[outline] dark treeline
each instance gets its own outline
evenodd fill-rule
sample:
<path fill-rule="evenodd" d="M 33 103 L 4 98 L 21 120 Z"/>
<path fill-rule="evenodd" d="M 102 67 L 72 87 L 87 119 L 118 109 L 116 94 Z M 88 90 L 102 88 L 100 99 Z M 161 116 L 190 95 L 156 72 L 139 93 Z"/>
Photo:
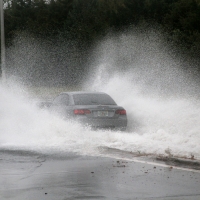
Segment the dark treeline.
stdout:
<path fill-rule="evenodd" d="M 188 48 L 200 48 L 200 0 L 48 0 L 7 0 L 7 7 L 5 11 L 5 20 L 6 38 L 8 42 L 15 34 L 19 30 L 27 30 L 30 32 L 39 36 L 47 36 L 65 33 L 66 37 L 70 37 L 78 39 L 82 41 L 92 41 L 104 35 L 111 29 L 116 31 L 125 29 L 131 25 L 138 25 L 144 23 L 156 23 L 162 25 L 162 27 L 170 33 L 171 37 L 174 41 L 186 44 Z"/>
<path fill-rule="evenodd" d="M 53 80 L 57 85 L 61 84 L 76 85 L 81 82 L 88 70 L 91 57 L 91 50 L 95 43 L 111 33 L 119 34 L 128 30 L 143 26 L 142 30 L 157 29 L 166 36 L 166 41 L 171 44 L 178 50 L 177 55 L 182 54 L 185 60 L 186 55 L 195 59 L 196 64 L 184 67 L 189 74 L 191 70 L 200 74 L 200 15 L 200 0 L 4 0 L 5 4 L 5 33 L 7 50 L 7 68 L 11 75 L 15 75 L 23 79 L 23 76 L 31 82 L 41 84 L 38 80 L 44 80 L 48 84 L 52 84 Z"/>

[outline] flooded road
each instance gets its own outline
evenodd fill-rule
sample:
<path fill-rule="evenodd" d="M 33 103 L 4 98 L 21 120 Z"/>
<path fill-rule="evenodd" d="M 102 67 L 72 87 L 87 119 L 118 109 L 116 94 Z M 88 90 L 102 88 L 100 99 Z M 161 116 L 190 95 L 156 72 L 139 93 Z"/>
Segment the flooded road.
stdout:
<path fill-rule="evenodd" d="M 37 106 L 37 102 L 41 100 L 52 99 L 61 92 L 70 91 L 77 85 L 70 82 L 71 87 L 61 83 L 65 79 L 75 75 L 70 70 L 59 74 L 65 77 L 54 75 L 53 69 L 59 70 L 59 65 L 63 67 L 69 64 L 76 66 L 72 59 L 68 64 L 69 57 L 67 51 L 59 52 L 62 46 L 57 46 L 58 52 L 52 57 L 50 49 L 41 44 L 33 47 L 28 37 L 25 41 L 20 37 L 18 42 L 9 49 L 8 53 L 11 57 L 10 70 L 10 77 L 6 80 L 6 84 L 0 84 L 0 199 L 27 200 L 43 199 L 54 200 L 83 199 L 106 199 L 110 200 L 123 199 L 130 200 L 134 199 L 185 200 L 200 200 L 200 172 L 194 167 L 182 166 L 170 158 L 180 158 L 200 161 L 200 119 L 199 82 L 191 74 L 184 71 L 184 66 L 192 66 L 193 62 L 187 62 L 181 57 L 175 55 L 162 39 L 153 32 L 143 34 L 135 32 L 109 37 L 96 46 L 88 59 L 87 67 L 88 73 L 83 76 L 81 69 L 79 76 L 83 78 L 80 90 L 106 92 L 120 105 L 127 109 L 128 127 L 126 132 L 113 132 L 108 130 L 94 131 L 75 122 L 63 119 Z M 48 62 L 47 74 L 41 71 L 43 62 Z M 57 55 L 63 55 L 63 62 L 57 64 Z M 24 45 L 28 47 L 29 57 L 23 56 L 28 52 Z M 35 82 L 29 84 L 29 78 Z M 61 84 L 62 88 L 58 87 L 57 83 Z M 153 159 L 160 156 L 160 160 Z M 56 49 L 52 48 L 53 54 Z M 51 65 L 56 62 L 56 66 Z"/>
<path fill-rule="evenodd" d="M 129 114 L 129 130 L 126 132 L 114 132 L 107 130 L 93 131 L 74 122 L 64 120 L 58 116 L 51 114 L 47 110 L 39 109 L 31 99 L 20 90 L 14 87 L 0 86 L 1 96 L 1 101 L 0 112 L 1 116 L 0 125 L 0 199 L 23 200 L 47 199 L 52 200 L 93 199 L 105 199 L 112 200 L 121 199 L 130 200 L 137 199 L 141 200 L 145 199 L 174 200 L 200 200 L 200 171 L 186 166 L 175 165 L 174 160 L 155 160 L 156 157 L 161 156 L 161 158 L 172 157 L 182 157 L 199 161 L 199 132 L 197 120 L 200 116 L 195 104 L 187 104 L 187 101 L 166 101 L 162 102 L 154 99 L 149 100 L 148 104 L 144 106 L 145 100 L 138 97 L 132 103 L 137 106 L 134 113 L 136 114 L 134 119 L 142 119 L 139 123 L 146 122 L 135 131 L 132 127 L 134 121 L 133 116 Z M 184 120 L 175 125 L 173 114 L 177 115 L 179 111 Z M 132 98 L 126 98 L 129 104 Z M 184 123 L 187 118 L 189 123 Z M 137 114 L 140 109 L 140 116 Z M 175 106 L 170 109 L 171 105 Z"/>
<path fill-rule="evenodd" d="M 200 200 L 200 194 L 199 190 L 200 186 L 200 175 L 199 171 L 192 171 L 185 169 L 177 169 L 170 166 L 162 166 L 155 163 L 150 165 L 148 162 L 137 162 L 124 159 L 119 159 L 100 157 L 81 156 L 77 154 L 70 153 L 50 155 L 41 154 L 29 151 L 12 151 L 0 150 L 0 170 L 0 199 L 25 200 L 46 199 L 51 200 L 90 199 L 106 199 L 110 200 L 123 199 L 129 200 L 136 199 L 183 200 Z"/>

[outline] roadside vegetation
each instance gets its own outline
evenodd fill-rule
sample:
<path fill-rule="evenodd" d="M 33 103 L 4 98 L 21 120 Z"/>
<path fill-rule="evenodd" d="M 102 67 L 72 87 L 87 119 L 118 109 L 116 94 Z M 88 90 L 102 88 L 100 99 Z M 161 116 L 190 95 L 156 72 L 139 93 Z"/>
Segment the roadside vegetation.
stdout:
<path fill-rule="evenodd" d="M 67 37 L 71 37 L 85 41 L 93 41 L 105 35 L 109 29 L 117 31 L 125 29 L 131 25 L 138 25 L 146 23 L 150 24 L 157 23 L 170 33 L 172 39 L 177 43 L 186 44 L 188 48 L 200 48 L 200 0 L 48 0 L 7 0 L 7 6 L 5 10 L 5 19 L 6 37 L 9 41 L 15 34 L 18 30 L 26 30 L 38 36 L 47 36 L 56 35 L 61 33 L 65 33 Z"/>

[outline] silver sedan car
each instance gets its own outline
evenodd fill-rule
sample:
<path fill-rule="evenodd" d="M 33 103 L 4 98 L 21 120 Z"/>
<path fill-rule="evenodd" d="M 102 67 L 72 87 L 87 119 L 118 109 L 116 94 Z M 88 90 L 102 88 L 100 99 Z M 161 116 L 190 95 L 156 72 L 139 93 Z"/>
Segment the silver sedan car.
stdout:
<path fill-rule="evenodd" d="M 84 125 L 88 126 L 95 129 L 103 128 L 110 129 L 114 129 L 123 131 L 126 130 L 127 124 L 127 119 L 126 110 L 122 107 L 117 105 L 115 102 L 108 94 L 100 92 L 65 92 L 58 95 L 53 101 L 50 106 L 51 109 L 65 118 L 69 118 L 73 120 L 77 121 Z"/>

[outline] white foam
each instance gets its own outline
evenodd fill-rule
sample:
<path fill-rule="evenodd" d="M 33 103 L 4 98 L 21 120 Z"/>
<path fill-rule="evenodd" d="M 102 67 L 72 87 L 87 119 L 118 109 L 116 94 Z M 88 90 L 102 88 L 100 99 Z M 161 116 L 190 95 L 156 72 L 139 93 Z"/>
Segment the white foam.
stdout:
<path fill-rule="evenodd" d="M 190 93 L 194 87 L 197 88 L 193 81 L 180 69 L 180 61 L 173 60 L 165 50 L 160 49 L 160 45 L 156 40 L 147 42 L 141 46 L 139 46 L 143 40 L 132 36 L 124 36 L 117 40 L 107 40 L 100 45 L 100 49 L 97 49 L 96 60 L 93 64 L 94 68 L 90 72 L 88 80 L 85 84 L 84 90 L 96 90 L 106 92 L 112 96 L 118 104 L 122 106 L 127 110 L 129 123 L 127 132 L 96 131 L 92 131 L 76 123 L 64 120 L 44 110 L 39 109 L 22 91 L 21 87 L 14 87 L 12 83 L 8 86 L 0 85 L 0 148 L 33 150 L 45 152 L 75 152 L 88 155 L 102 155 L 98 148 L 104 146 L 104 147 L 115 148 L 126 151 L 146 153 L 149 154 L 170 154 L 189 157 L 193 155 L 197 158 L 200 158 L 200 101 Z M 128 60 L 130 56 L 135 57 L 124 63 L 123 59 Z M 116 56 L 116 49 L 120 47 L 120 52 Z M 134 39 L 137 41 L 133 44 Z M 147 44 L 147 51 L 145 48 Z"/>
<path fill-rule="evenodd" d="M 200 120 L 199 103 L 187 100 L 173 99 L 164 100 L 144 97 L 134 90 L 125 90 L 122 92 L 116 92 L 120 81 L 125 86 L 125 81 L 117 79 L 117 83 L 113 85 L 114 78 L 110 80 L 111 88 L 108 82 L 106 91 L 112 95 L 117 101 L 127 109 L 129 121 L 129 127 L 126 133 L 106 131 L 93 131 L 86 129 L 75 123 L 69 121 L 65 121 L 57 116 L 51 114 L 44 110 L 40 110 L 20 93 L 20 97 L 15 90 L 14 94 L 9 88 L 0 86 L 1 93 L 0 98 L 1 104 L 0 111 L 1 115 L 0 126 L 0 140 L 1 148 L 13 148 L 35 150 L 45 152 L 58 151 L 62 152 L 68 151 L 91 155 L 100 155 L 98 148 L 103 146 L 127 151 L 158 154 L 168 154 L 169 152 L 174 155 L 191 157 L 190 156 L 200 157 L 200 149 L 199 145 L 200 133 L 199 134 L 200 126 L 199 122 Z"/>

